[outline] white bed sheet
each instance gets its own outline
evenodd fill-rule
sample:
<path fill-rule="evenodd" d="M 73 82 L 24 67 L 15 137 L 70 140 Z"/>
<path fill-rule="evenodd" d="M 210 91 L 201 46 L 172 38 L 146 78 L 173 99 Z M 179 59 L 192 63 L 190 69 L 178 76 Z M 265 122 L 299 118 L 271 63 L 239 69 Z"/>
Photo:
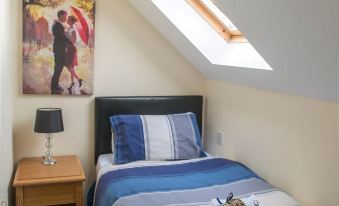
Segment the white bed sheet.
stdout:
<path fill-rule="evenodd" d="M 156 160 L 152 161 L 146 160 L 137 161 L 124 164 L 114 164 L 113 161 L 113 153 L 109 153 L 107 154 L 101 154 L 98 158 L 96 169 L 97 178 L 108 171 L 120 168 L 137 167 L 139 167 L 157 164 L 162 165 L 166 165 L 182 163 L 190 162 L 194 161 L 198 161 L 202 158 L 198 158 L 189 160 L 168 161 L 164 161 Z M 214 158 L 210 154 L 206 153 L 207 157 L 203 157 L 206 158 Z"/>
<path fill-rule="evenodd" d="M 187 162 L 191 162 L 193 160 L 188 160 L 168 161 L 161 161 L 157 160 L 153 161 L 139 161 L 123 164 L 117 165 L 113 163 L 113 153 L 110 153 L 106 154 L 101 154 L 98 158 L 97 164 L 96 167 L 96 173 L 98 178 L 101 174 L 102 174 L 113 169 L 120 168 L 133 167 L 140 166 L 144 166 L 158 164 L 163 164 L 167 165 L 172 164 L 177 164 L 178 162 L 183 163 Z M 213 157 L 206 153 L 207 155 L 208 156 L 204 158 Z M 195 159 L 197 160 L 201 159 L 199 158 Z"/>
<path fill-rule="evenodd" d="M 106 166 L 111 165 L 113 165 L 113 153 L 108 153 L 110 154 L 103 154 L 98 157 L 98 159 L 96 167 L 96 173 L 98 176 L 99 171 Z"/>

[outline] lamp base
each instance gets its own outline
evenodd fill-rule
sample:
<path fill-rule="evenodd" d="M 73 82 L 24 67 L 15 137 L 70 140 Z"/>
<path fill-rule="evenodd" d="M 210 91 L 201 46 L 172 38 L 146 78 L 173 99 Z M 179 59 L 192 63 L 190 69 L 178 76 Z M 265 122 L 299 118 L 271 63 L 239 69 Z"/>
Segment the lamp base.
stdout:
<path fill-rule="evenodd" d="M 42 163 L 44 165 L 53 165 L 57 163 L 58 162 L 54 159 L 52 158 L 48 159 L 50 158 L 45 158 L 44 156 Z"/>
<path fill-rule="evenodd" d="M 45 145 L 47 149 L 44 156 L 43 155 L 43 159 L 42 164 L 47 165 L 52 165 L 56 164 L 57 161 L 56 160 L 52 158 L 53 153 L 52 153 L 51 149 L 53 145 L 52 138 L 53 137 L 51 133 L 47 133 L 46 136 L 47 141 Z"/>

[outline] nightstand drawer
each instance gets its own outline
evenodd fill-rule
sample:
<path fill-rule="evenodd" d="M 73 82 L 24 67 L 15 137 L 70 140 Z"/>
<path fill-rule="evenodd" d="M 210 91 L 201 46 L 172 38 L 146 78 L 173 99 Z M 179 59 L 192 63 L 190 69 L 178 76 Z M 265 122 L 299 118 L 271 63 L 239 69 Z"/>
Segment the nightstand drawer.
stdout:
<path fill-rule="evenodd" d="M 76 201 L 76 195 L 77 185 L 80 183 L 63 183 L 59 184 L 53 184 L 43 185 L 31 186 L 27 186 L 23 188 L 24 201 L 24 205 L 30 206 L 47 205 L 62 204 L 75 203 Z"/>

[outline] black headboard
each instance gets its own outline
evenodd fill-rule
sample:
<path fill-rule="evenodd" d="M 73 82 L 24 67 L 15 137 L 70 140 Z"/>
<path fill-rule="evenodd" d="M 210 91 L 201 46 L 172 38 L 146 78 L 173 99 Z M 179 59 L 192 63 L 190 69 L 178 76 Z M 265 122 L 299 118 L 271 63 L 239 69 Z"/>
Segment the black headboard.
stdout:
<path fill-rule="evenodd" d="M 200 132 L 202 131 L 202 114 L 203 96 L 136 96 L 134 97 L 96 97 L 95 100 L 95 164 L 100 153 L 101 154 L 111 153 L 111 129 L 109 121 L 109 117 L 113 115 L 130 114 L 157 115 L 190 112 L 195 113 Z"/>

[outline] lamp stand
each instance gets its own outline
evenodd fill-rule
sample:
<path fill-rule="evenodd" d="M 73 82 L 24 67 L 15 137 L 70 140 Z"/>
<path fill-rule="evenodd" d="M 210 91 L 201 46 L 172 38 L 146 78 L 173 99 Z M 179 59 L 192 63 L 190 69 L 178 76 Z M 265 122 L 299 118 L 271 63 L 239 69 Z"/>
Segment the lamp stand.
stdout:
<path fill-rule="evenodd" d="M 46 137 L 47 141 L 45 145 L 47 149 L 44 156 L 42 163 L 42 164 L 47 165 L 54 165 L 57 161 L 54 159 L 52 157 L 53 154 L 51 150 L 53 146 L 52 137 L 53 139 L 53 134 L 51 133 L 46 133 Z"/>

